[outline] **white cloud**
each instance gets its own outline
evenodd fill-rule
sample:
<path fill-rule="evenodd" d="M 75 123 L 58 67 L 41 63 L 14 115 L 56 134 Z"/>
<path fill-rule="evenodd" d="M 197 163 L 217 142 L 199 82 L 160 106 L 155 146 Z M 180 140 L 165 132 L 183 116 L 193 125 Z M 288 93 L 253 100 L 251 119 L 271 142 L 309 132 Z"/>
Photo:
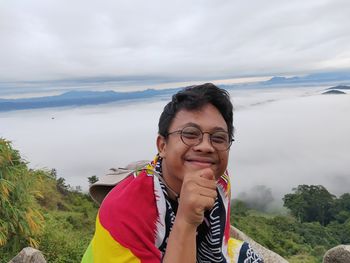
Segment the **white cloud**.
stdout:
<path fill-rule="evenodd" d="M 237 132 L 230 152 L 229 169 L 232 181 L 232 193 L 235 198 L 242 192 L 246 192 L 250 195 L 250 189 L 258 184 L 270 188 L 277 201 L 286 193 L 290 193 L 292 188 L 302 184 L 324 185 L 331 193 L 338 195 L 350 190 L 349 170 L 350 126 L 348 119 L 350 108 L 350 95 L 318 95 L 323 88 L 293 88 L 285 89 L 235 90 L 231 91 L 235 108 L 234 121 Z M 112 103 L 103 105 L 74 108 L 56 108 L 25 111 L 4 112 L 0 114 L 0 136 L 9 139 L 34 168 L 56 168 L 59 176 L 65 177 L 71 185 L 81 185 L 87 190 L 87 177 L 93 175 L 102 176 L 112 167 L 120 167 L 137 160 L 152 159 L 156 153 L 156 141 L 158 117 L 169 98 L 161 101 L 156 100 L 128 103 Z"/>

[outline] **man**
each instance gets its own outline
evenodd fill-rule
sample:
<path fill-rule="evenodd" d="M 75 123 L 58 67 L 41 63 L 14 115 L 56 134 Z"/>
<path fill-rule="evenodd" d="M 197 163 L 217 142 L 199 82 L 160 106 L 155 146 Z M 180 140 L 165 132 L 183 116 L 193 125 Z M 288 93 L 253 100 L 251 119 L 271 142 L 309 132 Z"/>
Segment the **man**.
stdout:
<path fill-rule="evenodd" d="M 166 105 L 159 119 L 159 133 L 156 141 L 158 153 L 153 161 L 141 169 L 132 173 L 111 190 L 101 205 L 97 218 L 95 235 L 83 259 L 82 263 L 130 262 L 264 262 L 254 252 L 248 244 L 229 237 L 230 221 L 230 187 L 228 175 L 226 171 L 230 147 L 233 140 L 233 109 L 228 92 L 211 84 L 205 84 L 186 88 L 174 95 L 171 102 Z"/>

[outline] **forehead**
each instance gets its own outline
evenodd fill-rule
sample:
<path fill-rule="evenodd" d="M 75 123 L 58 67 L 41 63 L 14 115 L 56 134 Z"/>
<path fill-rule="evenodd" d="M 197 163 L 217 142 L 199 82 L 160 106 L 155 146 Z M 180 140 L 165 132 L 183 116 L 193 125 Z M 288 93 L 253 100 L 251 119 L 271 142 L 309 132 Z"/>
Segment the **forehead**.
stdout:
<path fill-rule="evenodd" d="M 193 110 L 189 110 L 183 109 L 177 112 L 169 128 L 174 129 L 182 128 L 189 124 L 195 124 L 204 130 L 223 129 L 227 132 L 227 125 L 223 117 L 217 108 L 211 104 L 207 104 L 202 107 L 198 109 Z"/>

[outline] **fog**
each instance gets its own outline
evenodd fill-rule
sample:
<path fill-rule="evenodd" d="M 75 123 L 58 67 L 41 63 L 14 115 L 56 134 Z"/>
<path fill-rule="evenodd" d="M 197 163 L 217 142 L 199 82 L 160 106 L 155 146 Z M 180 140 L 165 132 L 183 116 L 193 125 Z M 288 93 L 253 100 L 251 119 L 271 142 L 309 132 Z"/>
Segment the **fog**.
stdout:
<path fill-rule="evenodd" d="M 278 202 L 284 194 L 291 192 L 292 188 L 300 184 L 322 184 L 332 193 L 337 195 L 350 191 L 350 123 L 349 119 L 350 107 L 350 95 L 321 95 L 322 87 L 315 88 L 298 88 L 247 90 L 231 90 L 233 104 L 235 105 L 234 124 L 236 128 L 235 139 L 230 151 L 229 168 L 232 184 L 232 196 L 252 196 L 259 189 L 263 189 L 265 193 L 270 191 Z M 102 176 L 112 167 L 121 167 L 135 160 L 150 159 L 156 154 L 155 140 L 157 133 L 157 124 L 160 113 L 168 98 L 160 100 L 149 100 L 141 102 L 114 103 L 91 107 L 48 109 L 8 112 L 0 114 L 0 136 L 12 141 L 14 146 L 29 163 L 29 167 L 36 168 L 57 169 L 58 176 L 66 178 L 67 183 L 73 186 L 81 185 L 85 191 L 88 186 L 87 177 L 93 175 Z"/>

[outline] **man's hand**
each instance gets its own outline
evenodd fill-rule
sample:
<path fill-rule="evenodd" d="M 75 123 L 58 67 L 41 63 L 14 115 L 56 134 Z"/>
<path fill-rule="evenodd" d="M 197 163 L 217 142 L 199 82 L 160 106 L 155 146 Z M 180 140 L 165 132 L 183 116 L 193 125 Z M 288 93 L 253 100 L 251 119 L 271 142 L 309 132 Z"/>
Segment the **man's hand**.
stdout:
<path fill-rule="evenodd" d="M 213 206 L 217 196 L 216 186 L 216 182 L 213 170 L 209 168 L 205 168 L 205 169 L 193 171 L 185 175 L 183 181 L 180 196 L 179 202 L 179 206 L 176 218 L 185 221 L 186 223 L 197 227 L 197 226 L 203 222 L 204 218 L 204 213 L 206 210 L 210 210 Z"/>

